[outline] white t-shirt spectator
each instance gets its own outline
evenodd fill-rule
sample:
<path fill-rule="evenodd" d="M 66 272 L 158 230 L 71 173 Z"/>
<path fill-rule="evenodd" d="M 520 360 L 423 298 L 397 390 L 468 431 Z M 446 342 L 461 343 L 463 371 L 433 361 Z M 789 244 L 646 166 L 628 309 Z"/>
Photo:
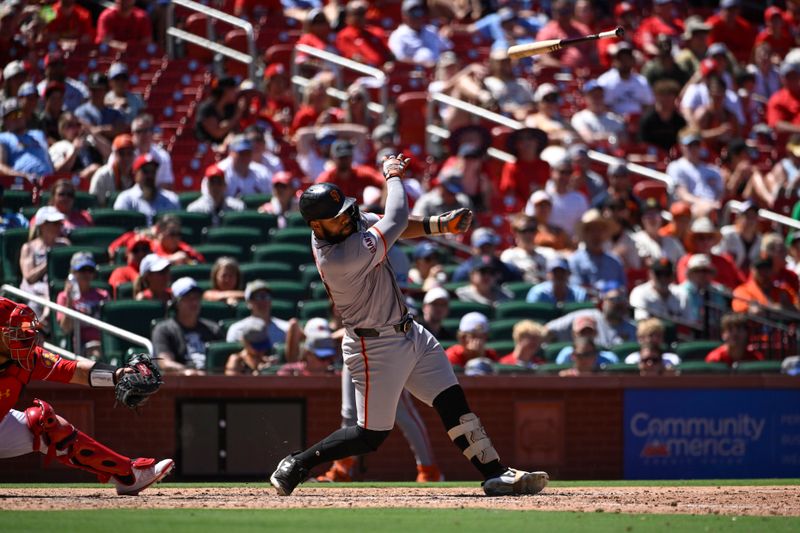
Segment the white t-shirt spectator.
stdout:
<path fill-rule="evenodd" d="M 722 236 L 721 240 L 711 251 L 717 254 L 728 254 L 740 269 L 744 266 L 746 261 L 751 265 L 759 258 L 761 245 L 761 235 L 757 233 L 748 250 L 734 225 L 728 225 L 722 227 L 720 231 Z"/>
<path fill-rule="evenodd" d="M 577 223 L 585 212 L 590 208 L 587 200 L 583 194 L 576 191 L 570 191 L 562 195 L 555 192 L 552 182 L 548 182 L 546 189 L 551 196 L 552 204 L 552 211 L 548 222 L 553 225 L 561 228 L 569 235 L 574 235 L 574 230 Z M 529 202 L 526 208 L 526 214 L 533 216 L 534 212 L 533 207 Z"/>
<path fill-rule="evenodd" d="M 247 175 L 239 175 L 233 168 L 232 161 L 229 156 L 218 163 L 218 167 L 224 171 L 227 185 L 227 195 L 237 197 L 252 194 L 271 194 L 271 181 L 272 175 L 263 164 L 252 162 L 249 166 Z"/>
<path fill-rule="evenodd" d="M 146 215 L 148 225 L 152 224 L 154 219 L 157 214 L 165 211 L 172 211 L 181 209 L 179 198 L 174 192 L 162 189 L 158 189 L 156 195 L 152 201 L 148 201 L 144 199 L 140 186 L 137 183 L 130 188 L 120 192 L 115 201 L 113 207 L 116 210 L 131 210 L 138 211 Z"/>
<path fill-rule="evenodd" d="M 438 34 L 435 27 L 430 25 L 424 27 L 418 33 L 406 24 L 402 24 L 389 36 L 388 46 L 397 59 L 417 63 L 426 63 L 431 64 L 436 63 L 441 53 L 451 48 L 451 43 Z"/>
<path fill-rule="evenodd" d="M 683 306 L 678 296 L 678 292 L 677 285 L 671 284 L 669 290 L 669 294 L 666 298 L 662 298 L 653 285 L 652 281 L 648 281 L 635 287 L 631 292 L 629 298 L 630 305 L 634 310 L 634 318 L 637 320 L 644 320 L 654 316 L 660 318 L 680 318 L 683 313 Z"/>
<path fill-rule="evenodd" d="M 717 201 L 721 200 L 724 190 L 723 180 L 717 167 L 707 165 L 703 163 L 695 165 L 683 157 L 679 159 L 671 162 L 667 167 L 666 172 L 672 180 L 674 187 L 681 186 L 694 196 L 704 199 Z"/>
<path fill-rule="evenodd" d="M 685 254 L 685 250 L 678 240 L 669 236 L 662 236 L 659 241 L 654 240 L 644 231 L 634 232 L 632 236 L 638 254 L 641 259 L 651 259 L 655 260 L 664 257 L 670 260 L 673 264 L 677 264 L 678 260 Z"/>
<path fill-rule="evenodd" d="M 632 73 L 628 79 L 622 79 L 618 70 L 614 68 L 601 75 L 597 80 L 598 84 L 603 87 L 605 94 L 605 101 L 611 111 L 620 115 L 628 113 L 642 113 L 643 108 L 654 104 L 654 95 L 645 77 L 637 73 Z"/>
<path fill-rule="evenodd" d="M 710 97 L 706 83 L 696 83 L 686 87 L 684 94 L 681 100 L 680 107 L 683 109 L 687 109 L 693 112 L 703 106 L 707 106 L 710 102 Z M 726 89 L 724 106 L 727 110 L 735 115 L 739 124 L 744 124 L 746 121 L 739 97 L 735 92 L 730 89 Z"/>
<path fill-rule="evenodd" d="M 626 125 L 620 117 L 612 113 L 608 112 L 599 115 L 588 109 L 584 109 L 574 114 L 571 120 L 571 125 L 581 136 L 585 142 L 589 143 L 594 142 L 596 136 L 603 134 L 608 135 L 612 134 L 618 136 L 622 134 L 626 129 Z"/>
<path fill-rule="evenodd" d="M 174 185 L 174 177 L 172 163 L 170 154 L 162 147 L 154 143 L 151 146 L 149 152 L 153 159 L 159 163 L 156 176 L 156 184 L 160 186 L 168 186 L 170 187 Z M 140 155 L 140 153 L 137 149 L 136 156 Z"/>

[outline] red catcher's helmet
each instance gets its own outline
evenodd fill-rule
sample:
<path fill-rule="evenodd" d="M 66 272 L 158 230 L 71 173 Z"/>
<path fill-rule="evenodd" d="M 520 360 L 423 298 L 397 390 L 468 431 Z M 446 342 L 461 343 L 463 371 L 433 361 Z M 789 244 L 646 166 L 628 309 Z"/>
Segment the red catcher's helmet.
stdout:
<path fill-rule="evenodd" d="M 16 362 L 25 370 L 30 371 L 33 366 L 34 350 L 40 343 L 41 338 L 39 334 L 40 325 L 36 315 L 26 304 L 19 304 L 8 299 L 0 297 L 0 337 L 7 348 L 10 356 Z"/>

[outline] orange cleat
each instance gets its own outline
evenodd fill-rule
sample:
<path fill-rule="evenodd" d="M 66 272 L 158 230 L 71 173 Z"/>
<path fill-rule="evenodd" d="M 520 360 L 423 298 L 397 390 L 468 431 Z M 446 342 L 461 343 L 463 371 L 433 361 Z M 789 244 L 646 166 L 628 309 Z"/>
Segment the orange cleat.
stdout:
<path fill-rule="evenodd" d="M 418 473 L 416 481 L 420 483 L 431 482 L 437 482 L 444 481 L 444 477 L 436 465 L 417 465 L 417 469 Z"/>
<path fill-rule="evenodd" d="M 330 469 L 324 474 L 317 477 L 317 481 L 322 482 L 348 482 L 352 481 L 352 474 L 355 463 L 355 457 L 349 457 L 334 461 Z"/>

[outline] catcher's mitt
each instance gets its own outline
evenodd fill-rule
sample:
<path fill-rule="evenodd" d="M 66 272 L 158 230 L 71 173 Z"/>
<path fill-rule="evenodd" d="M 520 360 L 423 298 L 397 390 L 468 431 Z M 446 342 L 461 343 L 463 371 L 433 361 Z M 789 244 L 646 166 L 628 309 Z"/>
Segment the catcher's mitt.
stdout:
<path fill-rule="evenodd" d="M 120 375 L 115 386 L 115 394 L 117 401 L 133 409 L 144 403 L 149 397 L 157 391 L 163 382 L 158 368 L 147 354 L 135 354 L 123 368 L 132 368 L 133 372 L 123 371 Z"/>

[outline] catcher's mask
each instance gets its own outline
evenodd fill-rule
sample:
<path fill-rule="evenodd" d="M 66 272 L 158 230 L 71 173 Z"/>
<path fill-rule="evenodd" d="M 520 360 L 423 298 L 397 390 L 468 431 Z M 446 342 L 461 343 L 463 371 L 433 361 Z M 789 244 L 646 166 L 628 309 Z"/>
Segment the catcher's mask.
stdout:
<path fill-rule="evenodd" d="M 17 362 L 22 369 L 29 371 L 33 369 L 34 350 L 41 344 L 40 324 L 35 313 L 26 304 L 18 304 L 8 299 L 0 297 L 0 337 L 7 348 L 11 359 Z"/>

